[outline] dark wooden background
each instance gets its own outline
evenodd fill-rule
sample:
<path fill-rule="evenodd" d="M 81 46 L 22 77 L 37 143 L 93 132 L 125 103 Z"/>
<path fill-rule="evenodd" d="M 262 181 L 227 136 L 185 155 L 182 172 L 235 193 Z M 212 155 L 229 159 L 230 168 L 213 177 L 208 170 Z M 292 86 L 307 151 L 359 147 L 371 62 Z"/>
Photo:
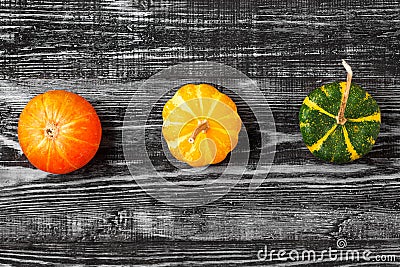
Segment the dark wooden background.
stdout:
<path fill-rule="evenodd" d="M 400 128 L 400 0 L 303 0 L 299 1 L 161 0 L 0 0 L 0 263 L 14 266 L 55 265 L 206 266 L 300 265 L 315 266 L 355 266 L 362 263 L 350 262 L 273 262 L 257 262 L 257 251 L 267 245 L 272 249 L 315 249 L 319 251 L 334 247 L 338 238 L 346 238 L 349 249 L 371 249 L 374 255 L 398 255 L 396 266 L 400 265 Z M 125 165 L 121 142 L 124 113 L 133 93 L 133 85 L 174 64 L 199 60 L 221 62 L 238 69 L 253 79 L 264 92 L 275 117 L 278 143 L 274 164 L 265 182 L 254 192 L 248 192 L 248 182 L 242 181 L 227 195 L 213 203 L 198 208 L 182 208 L 165 205 L 147 195 L 134 181 Z M 381 134 L 372 152 L 362 159 L 348 165 L 334 165 L 322 163 L 312 156 L 302 142 L 297 117 L 303 98 L 313 89 L 327 82 L 345 79 L 345 73 L 339 62 L 343 58 L 347 59 L 354 69 L 356 83 L 360 84 L 375 97 L 382 110 Z M 51 89 L 65 89 L 81 94 L 95 106 L 104 127 L 103 138 L 99 152 L 91 163 L 83 169 L 68 175 L 50 175 L 34 169 L 22 153 L 18 144 L 17 130 L 18 116 L 25 104 L 34 96 Z M 391 263 L 369 262 L 363 266 L 386 266 Z"/>

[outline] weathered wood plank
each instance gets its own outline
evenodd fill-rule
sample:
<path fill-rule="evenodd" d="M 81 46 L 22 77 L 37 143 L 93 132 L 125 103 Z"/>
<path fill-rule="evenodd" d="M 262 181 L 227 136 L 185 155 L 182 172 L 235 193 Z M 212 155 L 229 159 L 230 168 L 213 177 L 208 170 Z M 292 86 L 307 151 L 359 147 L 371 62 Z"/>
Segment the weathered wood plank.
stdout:
<path fill-rule="evenodd" d="M 329 77 L 330 71 L 342 73 L 335 63 L 346 57 L 358 65 L 361 72 L 374 76 L 397 76 L 399 71 L 397 64 L 390 64 L 399 60 L 398 31 L 398 0 L 354 1 L 259 1 L 154 1 L 145 9 L 135 6 L 136 1 L 89 1 L 16 1 L 14 5 L 2 4 L 2 15 L 7 23 L 2 29 L 4 33 L 2 59 L 4 67 L 2 71 L 4 78 L 93 78 L 123 80 L 147 78 L 161 69 L 181 61 L 209 60 L 222 62 L 236 67 L 253 77 Z"/>
<path fill-rule="evenodd" d="M 384 119 L 380 141 L 371 153 L 364 159 L 350 165 L 334 165 L 322 163 L 312 157 L 304 146 L 298 131 L 297 113 L 304 96 L 318 84 L 307 84 L 302 78 L 288 83 L 286 79 L 269 81 L 262 79 L 257 81 L 261 88 L 269 87 L 264 91 L 274 113 L 278 131 L 278 143 L 275 163 L 263 185 L 255 193 L 248 193 L 249 180 L 245 178 L 225 197 L 212 205 L 196 210 L 175 208 L 159 203 L 145 194 L 132 178 L 124 164 L 122 156 L 121 134 L 124 111 L 132 95 L 132 84 L 118 84 L 94 81 L 33 80 L 14 83 L 5 82 L 1 88 L 4 93 L 3 101 L 9 114 L 3 122 L 6 126 L 2 133 L 7 142 L 2 146 L 19 156 L 13 163 L 3 160 L 3 187 L 0 199 L 0 206 L 4 220 L 12 216 L 17 227 L 10 231 L 8 224 L 4 224 L 3 233 L 11 233 L 9 238 L 30 239 L 37 235 L 30 232 L 32 224 L 39 225 L 43 223 L 37 217 L 52 221 L 57 229 L 62 229 L 57 225 L 73 219 L 80 223 L 87 225 L 92 239 L 112 238 L 110 240 L 145 238 L 158 238 L 159 232 L 168 231 L 162 235 L 168 238 L 203 240 L 249 240 L 261 237 L 286 239 L 295 236 L 321 237 L 334 238 L 343 234 L 358 238 L 380 238 L 384 235 L 396 239 L 399 231 L 398 216 L 394 214 L 398 209 L 399 168 L 398 150 L 392 146 L 399 138 L 397 112 L 390 112 L 399 109 L 397 94 L 398 80 L 383 84 L 366 79 L 361 80 L 372 88 L 381 106 Z M 89 166 L 73 174 L 60 176 L 46 174 L 31 168 L 18 148 L 16 132 L 17 117 L 24 104 L 33 96 L 54 87 L 69 89 L 81 94 L 93 103 L 105 125 L 104 140 L 99 154 Z M 109 222 L 102 222 L 114 214 L 130 214 L 126 220 L 138 227 L 117 230 L 114 235 L 101 234 L 104 228 L 110 227 Z M 78 240 L 87 234 L 69 229 L 65 232 L 50 235 L 44 230 L 40 231 L 45 239 L 52 240 L 56 238 Z M 359 235 L 351 231 L 377 225 L 377 217 L 388 221 L 383 231 L 365 231 Z M 194 183 L 193 177 L 176 183 Z M 142 215 L 149 220 L 144 224 L 140 220 Z M 159 225 L 153 229 L 145 224 Z M 381 101 L 389 93 L 393 96 Z M 291 218 L 297 218 L 298 224 L 293 222 Z M 9 99 L 10 94 L 17 100 Z"/>
<path fill-rule="evenodd" d="M 255 252 L 266 242 L 275 248 L 303 248 L 309 246 L 324 249 L 341 237 L 348 238 L 350 248 L 371 248 L 378 254 L 398 254 L 400 226 L 399 212 L 400 77 L 399 14 L 400 0 L 338 1 L 264 1 L 260 0 L 242 1 L 174 1 L 144 0 L 26 1 L 0 0 L 0 201 L 0 263 L 22 266 L 53 264 L 188 266 L 217 266 L 266 265 L 257 261 Z M 180 208 L 165 205 L 148 196 L 131 177 L 124 161 L 121 140 L 124 113 L 137 83 L 174 64 L 197 60 L 217 61 L 233 66 L 254 79 L 264 94 L 273 112 L 277 130 L 277 148 L 274 165 L 260 188 L 254 192 L 248 192 L 249 177 L 245 176 L 231 192 L 216 202 L 197 208 Z M 374 150 L 364 158 L 352 164 L 341 166 L 322 163 L 313 157 L 304 146 L 298 127 L 298 111 L 304 97 L 313 89 L 327 82 L 344 79 L 344 72 L 339 63 L 342 58 L 349 59 L 355 72 L 354 81 L 360 84 L 376 98 L 382 110 L 382 130 Z M 89 100 L 97 110 L 103 125 L 104 135 L 99 152 L 88 166 L 72 174 L 59 176 L 46 174 L 33 168 L 20 150 L 16 132 L 19 113 L 31 97 L 51 89 L 65 89 L 79 93 Z M 355 266 L 359 263 L 325 261 L 321 263 L 272 262 L 277 265 Z M 193 185 L 204 177 L 192 179 L 174 179 L 176 183 Z M 300 241 L 285 242 L 276 239 Z M 210 177 L 217 171 L 210 170 Z"/>
<path fill-rule="evenodd" d="M 71 266 L 81 265 L 90 266 L 113 266 L 117 265 L 132 266 L 152 266 L 156 267 L 169 266 L 294 266 L 396 266 L 395 260 L 399 257 L 399 249 L 392 246 L 399 241 L 352 242 L 342 251 L 342 255 L 338 252 L 333 252 L 329 257 L 328 253 L 323 254 L 321 250 L 338 250 L 336 242 L 306 241 L 278 241 L 238 242 L 234 243 L 226 242 L 193 242 L 177 241 L 173 243 L 160 241 L 156 242 L 146 242 L 139 244 L 135 244 L 123 242 L 118 242 L 111 244 L 107 242 L 90 243 L 84 242 L 76 244 L 70 243 L 25 243 L 15 244 L 9 243 L 0 245 L 0 260 L 13 265 L 26 266 L 54 265 Z M 259 260 L 257 255 L 260 250 L 265 250 L 266 245 L 268 252 L 274 251 L 264 259 Z M 297 250 L 300 255 L 292 254 L 292 258 L 306 259 L 295 261 L 287 259 L 291 250 Z M 354 260 L 346 260 L 346 251 L 354 251 L 360 255 L 354 254 Z M 286 255 L 278 258 L 277 254 L 278 250 L 286 250 Z M 368 255 L 369 260 L 364 260 L 363 251 L 371 251 Z M 312 250 L 316 254 L 301 254 Z"/>

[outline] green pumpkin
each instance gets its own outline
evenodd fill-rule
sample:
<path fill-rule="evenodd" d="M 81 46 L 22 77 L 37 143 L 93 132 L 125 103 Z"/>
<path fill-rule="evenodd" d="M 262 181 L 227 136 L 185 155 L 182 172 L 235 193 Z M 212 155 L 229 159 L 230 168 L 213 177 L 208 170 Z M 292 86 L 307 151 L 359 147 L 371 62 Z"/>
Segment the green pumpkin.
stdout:
<path fill-rule="evenodd" d="M 376 101 L 365 91 L 359 85 L 351 84 L 348 94 L 348 99 L 345 105 L 344 117 L 347 121 L 342 124 L 338 122 L 337 117 L 346 89 L 346 82 L 337 82 L 325 85 L 311 92 L 305 99 L 301 107 L 299 116 L 300 124 L 300 129 L 305 143 L 309 150 L 317 157 L 325 161 L 336 163 L 346 163 L 357 159 L 367 154 L 372 148 L 379 134 L 381 121 L 381 116 L 379 107 Z"/>

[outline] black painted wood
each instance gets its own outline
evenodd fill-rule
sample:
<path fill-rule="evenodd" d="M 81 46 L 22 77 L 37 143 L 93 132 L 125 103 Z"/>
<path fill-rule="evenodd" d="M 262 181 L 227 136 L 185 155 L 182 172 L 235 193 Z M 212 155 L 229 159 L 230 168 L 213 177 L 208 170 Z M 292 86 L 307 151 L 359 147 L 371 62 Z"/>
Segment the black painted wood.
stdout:
<path fill-rule="evenodd" d="M 399 155 L 400 53 L 399 36 L 400 4 L 399 0 L 331 1 L 240 1 L 105 0 L 81 1 L 1 0 L 0 5 L 0 258 L 0 263 L 22 266 L 53 264 L 188 266 L 239 266 L 264 265 L 270 262 L 257 261 L 257 251 L 267 245 L 272 249 L 315 249 L 319 251 L 335 247 L 337 238 L 346 238 L 351 249 L 371 249 L 375 255 L 396 255 L 400 261 L 399 243 L 400 233 L 399 201 L 400 165 Z M 188 209 L 168 206 L 150 197 L 134 182 L 124 162 L 121 140 L 124 115 L 135 85 L 161 70 L 178 63 L 199 60 L 217 61 L 235 67 L 253 79 L 264 93 L 275 117 L 278 144 L 273 167 L 261 187 L 253 193 L 248 191 L 248 179 L 244 179 L 224 197 L 208 205 Z M 47 174 L 33 168 L 20 150 L 16 131 L 19 114 L 26 103 L 35 95 L 57 87 L 81 94 L 96 107 L 104 128 L 103 138 L 99 152 L 90 164 L 75 173 L 60 176 Z M 341 58 L 347 59 L 354 69 L 354 80 L 374 96 L 382 109 L 382 127 L 380 136 L 372 152 L 362 159 L 348 165 L 333 165 L 320 162 L 312 156 L 302 142 L 297 117 L 303 98 L 313 89 L 327 82 L 346 79 L 340 63 Z M 333 261 L 327 259 L 317 263 L 307 262 L 311 266 L 357 266 L 359 262 Z M 299 265 L 305 262 L 273 262 L 278 265 Z M 385 266 L 389 264 L 375 262 L 366 266 Z"/>

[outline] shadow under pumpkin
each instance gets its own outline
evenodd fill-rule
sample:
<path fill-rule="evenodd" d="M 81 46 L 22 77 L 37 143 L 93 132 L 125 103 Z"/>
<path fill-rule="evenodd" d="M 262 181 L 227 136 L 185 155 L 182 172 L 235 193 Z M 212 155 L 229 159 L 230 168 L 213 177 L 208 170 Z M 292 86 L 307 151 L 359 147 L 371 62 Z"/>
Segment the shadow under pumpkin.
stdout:
<path fill-rule="evenodd" d="M 162 126 L 163 122 L 162 115 L 162 111 L 165 104 L 175 93 L 180 88 L 174 88 L 162 96 L 152 108 L 146 122 L 145 135 L 145 142 L 147 153 L 154 167 L 157 171 L 168 172 L 173 172 L 178 171 L 178 167 L 186 169 L 191 166 L 179 162 L 173 158 L 168 149 L 168 147 L 162 135 Z M 246 168 L 252 170 L 256 167 L 260 158 L 261 148 L 261 137 L 259 124 L 254 113 L 244 100 L 238 95 L 230 90 L 218 85 L 210 84 L 221 92 L 229 96 L 235 103 L 237 107 L 237 111 L 247 132 L 249 143 L 249 147 L 250 151 L 248 161 L 242 164 L 246 164 Z M 228 165 L 231 153 L 229 153 L 225 159 L 221 163 L 208 166 L 209 171 L 203 174 L 200 172 L 195 174 L 191 172 L 186 176 L 180 175 L 173 178 L 167 178 L 176 181 L 188 179 L 190 176 L 190 180 L 217 179 L 222 173 Z M 248 153 L 248 151 L 237 151 L 240 153 Z M 174 162 L 169 161 L 172 159 Z"/>

